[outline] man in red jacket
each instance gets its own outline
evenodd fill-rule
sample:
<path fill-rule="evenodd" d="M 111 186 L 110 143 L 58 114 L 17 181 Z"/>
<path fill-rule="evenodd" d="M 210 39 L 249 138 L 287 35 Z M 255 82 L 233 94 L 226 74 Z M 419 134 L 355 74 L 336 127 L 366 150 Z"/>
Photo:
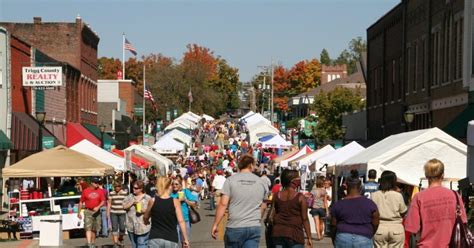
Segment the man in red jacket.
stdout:
<path fill-rule="evenodd" d="M 82 192 L 79 204 L 79 209 L 85 208 L 84 213 L 84 228 L 86 232 L 87 246 L 93 248 L 95 247 L 96 232 L 101 230 L 101 221 L 100 208 L 105 205 L 106 198 L 104 193 L 102 189 L 99 189 L 99 182 L 101 181 L 99 177 L 93 177 L 91 180 L 91 185 Z M 77 216 L 80 220 L 82 217 L 80 211 Z"/>

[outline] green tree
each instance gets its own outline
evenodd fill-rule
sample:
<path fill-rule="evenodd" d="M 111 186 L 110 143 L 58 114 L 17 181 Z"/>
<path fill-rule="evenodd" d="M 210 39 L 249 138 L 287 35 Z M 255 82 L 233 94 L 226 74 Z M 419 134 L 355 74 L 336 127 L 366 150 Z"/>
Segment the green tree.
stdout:
<path fill-rule="evenodd" d="M 332 64 L 332 62 L 330 56 L 328 52 L 324 47 L 320 54 L 320 61 L 322 65 L 327 65 L 327 66 Z"/>
<path fill-rule="evenodd" d="M 354 38 L 349 42 L 348 49 L 344 49 L 340 54 L 336 60 L 335 59 L 334 64 L 346 64 L 347 66 L 347 71 L 349 75 L 357 71 L 357 64 L 359 61 L 361 57 L 362 53 L 366 52 L 367 50 L 367 45 L 366 41 L 362 39 L 363 38 L 359 36 L 359 37 Z"/>
<path fill-rule="evenodd" d="M 360 111 L 364 106 L 364 102 L 359 89 L 354 93 L 349 89 L 342 87 L 338 87 L 331 92 L 322 92 L 316 96 L 313 105 L 311 106 L 318 116 L 318 124 L 316 130 L 318 140 L 323 142 L 327 140 L 334 140 L 342 138 L 342 132 L 341 128 L 342 124 L 342 115 L 347 112 Z"/>

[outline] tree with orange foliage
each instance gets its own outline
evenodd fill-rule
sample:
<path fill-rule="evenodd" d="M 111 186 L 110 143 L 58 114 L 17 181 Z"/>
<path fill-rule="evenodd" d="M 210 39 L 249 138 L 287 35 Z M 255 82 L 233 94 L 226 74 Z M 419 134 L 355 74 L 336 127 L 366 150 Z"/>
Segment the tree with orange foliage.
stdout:
<path fill-rule="evenodd" d="M 288 80 L 291 86 L 291 90 L 290 94 L 295 95 L 306 92 L 320 84 L 321 72 L 321 66 L 320 62 L 316 59 L 310 60 L 304 60 L 297 63 L 291 68 L 288 74 Z"/>
<path fill-rule="evenodd" d="M 116 58 L 112 58 L 102 57 L 98 59 L 98 69 L 99 79 L 117 79 L 117 72 L 122 70 L 122 65 L 120 60 Z"/>

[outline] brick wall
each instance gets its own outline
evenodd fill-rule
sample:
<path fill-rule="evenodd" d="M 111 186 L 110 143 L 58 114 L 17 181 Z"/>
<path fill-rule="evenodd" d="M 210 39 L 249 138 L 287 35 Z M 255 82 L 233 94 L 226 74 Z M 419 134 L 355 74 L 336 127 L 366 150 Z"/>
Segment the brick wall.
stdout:
<path fill-rule="evenodd" d="M 133 117 L 133 113 L 135 101 L 134 97 L 136 89 L 132 83 L 130 82 L 123 81 L 119 82 L 119 98 L 125 101 L 126 101 L 126 105 L 125 110 L 128 116 L 132 118 Z"/>
<path fill-rule="evenodd" d="M 68 101 L 72 101 L 76 104 L 68 104 L 68 107 L 78 108 L 73 110 L 68 110 L 68 115 L 70 120 L 92 124 L 97 124 L 97 91 L 96 82 L 98 77 L 97 70 L 97 51 L 99 40 L 99 36 L 86 25 L 81 18 L 76 18 L 75 22 L 68 23 L 48 22 L 42 22 L 41 18 L 35 17 L 33 23 L 0 23 L 0 26 L 6 27 L 9 31 L 58 61 L 63 61 L 80 70 L 82 78 L 77 81 L 77 85 L 73 84 L 71 89 L 67 90 L 66 96 Z"/>
<path fill-rule="evenodd" d="M 11 84 L 12 88 L 11 92 L 12 96 L 12 112 L 20 112 L 31 113 L 32 104 L 31 99 L 31 89 L 28 87 L 23 88 L 22 83 L 22 66 L 30 66 L 31 62 L 31 46 L 20 39 L 12 35 L 10 38 L 11 64 Z"/>
<path fill-rule="evenodd" d="M 337 78 L 346 78 L 347 76 L 347 66 L 345 65 L 338 65 L 332 66 L 322 65 L 321 76 L 321 84 L 324 84 L 329 82 Z"/>

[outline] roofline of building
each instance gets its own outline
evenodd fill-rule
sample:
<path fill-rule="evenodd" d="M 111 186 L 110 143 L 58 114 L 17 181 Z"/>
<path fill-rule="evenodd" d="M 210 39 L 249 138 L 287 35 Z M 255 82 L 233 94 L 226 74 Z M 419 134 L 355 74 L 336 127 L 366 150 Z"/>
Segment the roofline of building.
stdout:
<path fill-rule="evenodd" d="M 366 31 L 368 32 L 369 30 L 380 23 L 385 17 L 389 15 L 393 12 L 399 7 L 403 4 L 403 0 L 401 0 L 398 4 L 393 7 L 376 21 L 371 25 L 368 27 Z"/>

